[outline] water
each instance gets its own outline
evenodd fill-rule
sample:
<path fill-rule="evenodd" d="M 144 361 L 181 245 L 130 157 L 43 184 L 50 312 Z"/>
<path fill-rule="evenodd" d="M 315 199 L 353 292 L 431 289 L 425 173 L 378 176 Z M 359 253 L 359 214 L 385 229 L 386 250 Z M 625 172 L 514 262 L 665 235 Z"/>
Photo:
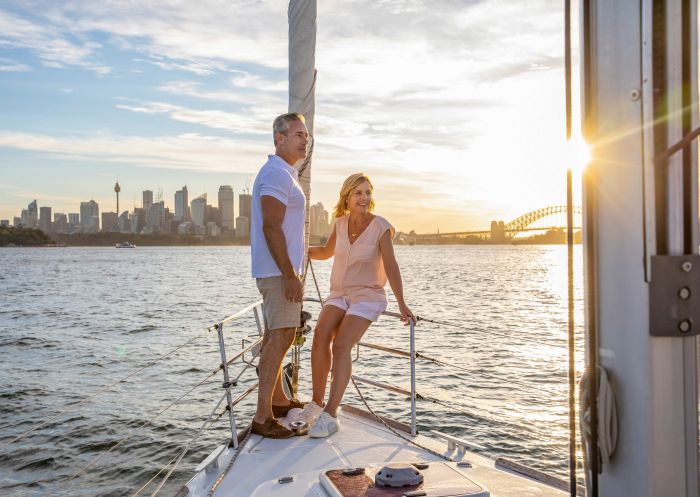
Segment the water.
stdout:
<path fill-rule="evenodd" d="M 0 444 L 82 401 L 83 405 L 0 451 L 0 495 L 120 496 L 133 494 L 173 458 L 191 440 L 222 395 L 220 374 L 166 411 L 158 413 L 216 369 L 220 361 L 216 336 L 205 328 L 259 298 L 249 274 L 248 247 L 161 247 L 124 250 L 109 248 L 7 249 L 0 250 Z M 437 429 L 480 444 L 489 458 L 507 457 L 564 477 L 567 469 L 566 247 L 556 246 L 402 246 L 395 247 L 403 275 L 406 298 L 414 313 L 460 326 L 420 324 L 417 329 L 417 351 L 459 365 L 461 370 L 419 360 L 417 365 L 418 391 L 457 407 L 459 411 L 425 401 L 418 403 L 419 430 Z M 221 418 L 195 442 L 160 494 L 170 495 L 192 475 L 193 468 L 229 436 L 227 417 Z M 355 373 L 408 388 L 410 367 L 406 360 L 364 348 Z M 409 422 L 410 402 L 394 394 L 364 386 L 367 401 L 379 413 Z M 366 335 L 365 340 L 408 350 L 408 330 L 391 318 L 382 318 Z M 255 332 L 252 314 L 224 328 L 231 353 L 240 347 L 242 338 Z M 578 358 L 582 361 L 582 316 L 581 251 L 576 247 L 576 287 Z M 93 399 L 96 392 L 192 339 L 190 344 Z M 321 290 L 327 289 L 331 261 L 314 263 Z M 240 424 L 251 414 L 255 395 L 240 404 Z M 301 379 L 301 399 L 310 398 L 309 377 Z M 350 385 L 345 401 L 359 405 L 358 397 Z M 245 375 L 234 396 L 251 383 L 253 375 Z M 315 289 L 309 284 L 307 294 L 315 297 Z M 316 315 L 316 304 L 306 305 Z"/>

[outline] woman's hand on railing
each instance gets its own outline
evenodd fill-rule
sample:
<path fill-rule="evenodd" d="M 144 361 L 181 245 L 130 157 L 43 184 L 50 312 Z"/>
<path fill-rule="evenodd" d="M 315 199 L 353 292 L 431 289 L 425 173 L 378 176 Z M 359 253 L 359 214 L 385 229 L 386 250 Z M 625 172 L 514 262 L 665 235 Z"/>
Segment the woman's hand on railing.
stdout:
<path fill-rule="evenodd" d="M 411 321 L 415 324 L 417 320 L 415 316 L 404 302 L 399 303 L 399 308 L 401 316 L 401 320 L 407 325 L 409 325 Z"/>

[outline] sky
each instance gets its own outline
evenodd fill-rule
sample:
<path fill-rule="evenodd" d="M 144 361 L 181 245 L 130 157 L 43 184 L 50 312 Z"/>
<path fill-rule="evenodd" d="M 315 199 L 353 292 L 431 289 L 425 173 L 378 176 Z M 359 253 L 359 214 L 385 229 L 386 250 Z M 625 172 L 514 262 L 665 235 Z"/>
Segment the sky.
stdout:
<path fill-rule="evenodd" d="M 287 2 L 280 0 L 56 1 L 5 1 L 0 4 L 0 219 L 13 219 L 32 199 L 56 212 L 79 212 L 79 202 L 94 199 L 103 211 L 116 211 L 114 183 L 120 181 L 120 209 L 140 207 L 142 190 L 161 191 L 167 207 L 174 208 L 174 192 L 186 184 L 191 199 L 205 192 L 214 206 L 219 185 L 231 185 L 237 194 L 250 187 L 258 170 L 273 151 L 271 125 L 275 116 L 287 111 Z M 319 0 L 316 63 L 317 72 L 314 161 L 312 171 L 311 203 L 322 202 L 330 212 L 344 177 L 362 170 L 373 179 L 377 211 L 401 231 L 444 232 L 488 229 L 491 220 L 509 221 L 532 210 L 565 203 L 565 170 L 573 161 L 565 144 L 563 2 L 550 0 Z"/>

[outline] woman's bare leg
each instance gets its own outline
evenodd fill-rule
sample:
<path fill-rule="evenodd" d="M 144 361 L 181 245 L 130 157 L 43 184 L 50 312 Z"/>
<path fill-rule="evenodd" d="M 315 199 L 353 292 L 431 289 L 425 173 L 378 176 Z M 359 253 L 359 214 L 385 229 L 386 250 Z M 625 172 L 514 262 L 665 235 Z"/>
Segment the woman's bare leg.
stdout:
<path fill-rule="evenodd" d="M 352 371 L 352 361 L 351 356 L 353 347 L 359 342 L 365 332 L 371 324 L 371 320 L 352 315 L 346 315 L 340 324 L 332 345 L 333 369 L 333 375 L 329 398 L 324 410 L 334 417 L 337 415 L 337 409 L 341 401 L 349 382 Z"/>
<path fill-rule="evenodd" d="M 345 315 L 345 311 L 335 306 L 329 304 L 323 307 L 319 316 L 314 333 L 311 357 L 312 373 L 313 393 L 312 400 L 320 406 L 323 406 L 328 375 L 331 367 L 331 345 L 338 331 L 339 326 Z"/>

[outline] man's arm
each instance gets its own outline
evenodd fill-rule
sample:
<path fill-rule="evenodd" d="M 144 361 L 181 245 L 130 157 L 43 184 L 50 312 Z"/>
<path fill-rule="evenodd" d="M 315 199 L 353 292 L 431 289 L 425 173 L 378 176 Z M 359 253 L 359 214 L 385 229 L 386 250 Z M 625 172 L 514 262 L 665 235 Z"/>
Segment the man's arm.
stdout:
<path fill-rule="evenodd" d="M 294 302 L 301 302 L 303 295 L 303 290 L 301 282 L 293 267 L 288 254 L 286 240 L 282 228 L 282 223 L 284 219 L 286 208 L 285 204 L 273 197 L 268 195 L 263 195 L 261 198 L 261 204 L 263 231 L 270 253 L 281 271 L 285 289 L 285 295 L 288 300 Z"/>

